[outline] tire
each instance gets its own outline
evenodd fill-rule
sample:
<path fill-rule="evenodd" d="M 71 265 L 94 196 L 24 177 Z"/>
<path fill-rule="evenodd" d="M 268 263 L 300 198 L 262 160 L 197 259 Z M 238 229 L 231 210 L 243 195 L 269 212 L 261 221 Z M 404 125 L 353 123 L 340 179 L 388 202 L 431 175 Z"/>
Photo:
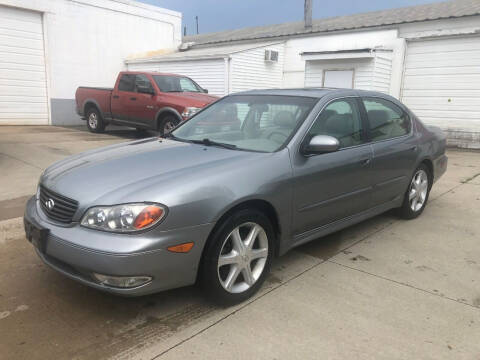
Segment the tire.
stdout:
<path fill-rule="evenodd" d="M 404 200 L 402 205 L 398 210 L 398 214 L 405 219 L 413 219 L 418 217 L 423 212 L 428 200 L 429 195 L 432 184 L 432 175 L 426 164 L 421 164 L 415 171 L 412 177 L 407 190 L 404 196 Z"/>
<path fill-rule="evenodd" d="M 180 121 L 176 116 L 172 115 L 165 115 L 161 120 L 159 124 L 159 132 L 160 136 L 162 136 L 169 132 L 180 123 Z"/>
<path fill-rule="evenodd" d="M 90 132 L 95 133 L 100 133 L 104 132 L 106 126 L 104 121 L 100 113 L 96 108 L 92 107 L 90 107 L 86 112 L 86 114 L 87 126 Z"/>
<path fill-rule="evenodd" d="M 244 209 L 232 214 L 217 227 L 211 235 L 204 252 L 200 276 L 201 285 L 206 295 L 213 301 L 221 305 L 233 305 L 241 302 L 249 298 L 258 291 L 269 272 L 274 252 L 274 230 L 267 216 L 258 210 Z M 256 235 L 250 249 L 248 239 L 249 235 L 254 234 L 253 229 L 255 229 Z M 222 259 L 225 264 L 220 266 Z"/>

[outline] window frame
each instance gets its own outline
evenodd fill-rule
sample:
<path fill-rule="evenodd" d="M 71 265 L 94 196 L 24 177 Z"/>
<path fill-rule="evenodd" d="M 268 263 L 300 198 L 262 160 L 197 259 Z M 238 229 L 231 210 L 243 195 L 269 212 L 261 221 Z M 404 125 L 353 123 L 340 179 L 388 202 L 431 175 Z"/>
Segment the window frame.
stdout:
<path fill-rule="evenodd" d="M 345 99 L 352 99 L 356 102 L 360 118 L 362 124 L 362 128 L 361 137 L 363 141 L 361 144 L 354 145 L 347 147 L 340 148 L 334 152 L 342 151 L 363 146 L 370 145 L 370 141 L 367 130 L 368 123 L 366 118 L 363 114 L 364 109 L 362 100 L 359 95 L 348 95 L 346 96 L 341 96 L 330 100 L 322 106 L 321 110 L 317 114 L 305 132 L 298 148 L 298 152 L 301 156 L 306 157 L 320 156 L 326 154 L 303 154 L 302 149 L 306 144 L 309 138 L 309 133 L 311 129 L 315 124 L 318 119 L 323 112 L 331 103 Z"/>
<path fill-rule="evenodd" d="M 413 127 L 413 123 L 412 118 L 408 112 L 400 105 L 390 100 L 380 96 L 375 96 L 369 95 L 367 96 L 359 96 L 359 100 L 363 117 L 365 118 L 365 122 L 367 125 L 366 130 L 368 141 L 368 143 L 373 144 L 411 136 L 414 130 Z M 370 122 L 368 117 L 368 113 L 365 106 L 364 101 L 369 99 L 380 100 L 392 104 L 401 110 L 404 116 L 406 116 L 410 128 L 409 132 L 403 135 L 392 137 L 386 139 L 374 140 L 372 139 L 372 135 L 370 127 Z"/>
<path fill-rule="evenodd" d="M 125 73 L 120 76 L 117 88 L 117 91 L 122 92 L 133 93 L 137 92 L 135 90 L 136 77 L 136 74 L 126 73 Z M 131 91 L 127 90 L 124 90 L 120 89 L 120 85 L 123 77 L 133 77 L 133 88 Z"/>
<path fill-rule="evenodd" d="M 154 85 L 153 87 L 152 79 L 151 79 L 145 74 L 135 74 L 134 88 L 134 92 L 136 93 L 143 94 L 137 91 L 137 78 L 141 76 L 144 76 L 149 82 L 151 90 L 152 88 L 153 94 L 151 95 L 156 95 L 156 91 Z M 148 95 L 147 93 L 146 95 Z"/>

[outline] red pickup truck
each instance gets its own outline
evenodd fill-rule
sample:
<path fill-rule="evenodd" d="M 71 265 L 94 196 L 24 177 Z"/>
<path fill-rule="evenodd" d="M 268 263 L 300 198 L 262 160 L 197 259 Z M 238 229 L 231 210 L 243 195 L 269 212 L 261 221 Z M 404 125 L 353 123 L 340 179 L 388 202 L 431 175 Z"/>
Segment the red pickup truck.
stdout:
<path fill-rule="evenodd" d="M 199 86 L 196 82 L 185 76 L 153 72 L 129 72 L 119 72 L 114 88 L 79 87 L 76 92 L 76 111 L 82 118 L 87 120 L 88 129 L 92 132 L 103 132 L 107 124 L 123 125 L 137 128 L 138 130 L 145 129 L 155 130 L 163 134 L 168 132 L 182 121 L 186 120 L 202 108 L 218 99 L 218 97 L 206 94 L 208 91 Z"/>

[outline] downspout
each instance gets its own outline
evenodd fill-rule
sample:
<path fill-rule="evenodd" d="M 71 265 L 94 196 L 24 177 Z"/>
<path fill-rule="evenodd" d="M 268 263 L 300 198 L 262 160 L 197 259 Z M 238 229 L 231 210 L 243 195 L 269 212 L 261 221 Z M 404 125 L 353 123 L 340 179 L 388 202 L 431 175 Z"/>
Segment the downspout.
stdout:
<path fill-rule="evenodd" d="M 228 95 L 230 92 L 230 60 L 231 60 L 230 56 L 226 56 L 225 58 L 224 56 L 224 70 L 225 74 L 224 79 L 224 88 L 225 94 L 223 95 Z"/>

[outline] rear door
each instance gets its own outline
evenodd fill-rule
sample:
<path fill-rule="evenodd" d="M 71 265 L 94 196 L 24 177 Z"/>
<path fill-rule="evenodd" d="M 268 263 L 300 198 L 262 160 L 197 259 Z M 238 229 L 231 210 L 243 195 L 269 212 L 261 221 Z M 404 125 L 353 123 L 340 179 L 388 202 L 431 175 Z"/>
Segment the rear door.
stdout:
<path fill-rule="evenodd" d="M 119 121 L 124 122 L 128 122 L 131 118 L 131 114 L 133 110 L 137 96 L 135 92 L 135 74 L 122 74 L 118 82 L 118 84 L 113 91 L 111 101 L 112 118 Z"/>
<path fill-rule="evenodd" d="M 390 101 L 383 98 L 371 97 L 364 97 L 362 101 L 368 122 L 369 136 L 373 150 L 372 173 L 373 189 L 371 201 L 372 206 L 378 206 L 404 196 L 417 158 L 417 141 L 412 128 L 412 122 L 409 116 L 401 107 Z"/>
<path fill-rule="evenodd" d="M 154 123 L 156 114 L 158 110 L 156 103 L 156 96 L 154 92 L 155 91 L 151 82 L 147 76 L 143 74 L 136 74 L 135 77 L 135 94 L 136 100 L 132 100 L 130 111 L 130 121 L 140 124 L 147 128 L 154 129 L 155 125 Z M 153 94 L 141 93 L 137 90 L 139 86 L 147 87 L 152 90 Z"/>

